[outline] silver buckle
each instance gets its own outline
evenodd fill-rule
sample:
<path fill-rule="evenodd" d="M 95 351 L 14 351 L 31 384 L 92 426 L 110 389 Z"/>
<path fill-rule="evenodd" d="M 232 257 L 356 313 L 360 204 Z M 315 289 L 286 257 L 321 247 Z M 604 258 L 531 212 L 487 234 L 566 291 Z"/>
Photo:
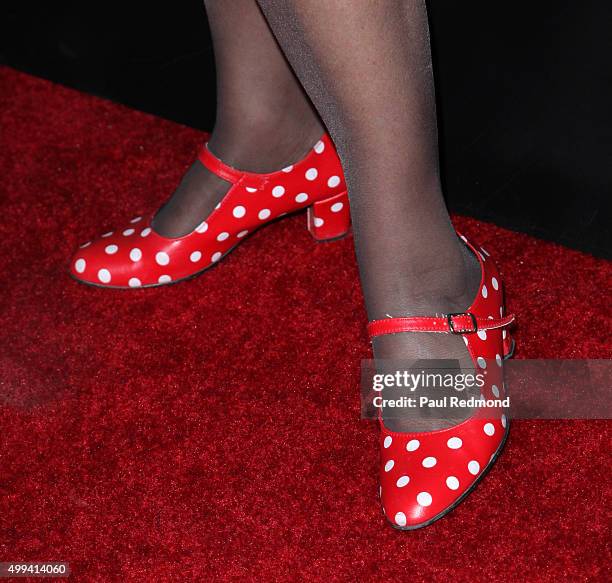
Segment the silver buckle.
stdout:
<path fill-rule="evenodd" d="M 469 312 L 464 313 L 450 313 L 446 315 L 447 320 L 449 328 L 449 331 L 453 334 L 469 334 L 478 332 L 476 316 Z M 467 316 L 471 318 L 473 329 L 462 329 L 460 330 L 456 329 L 452 318 L 459 316 Z"/>

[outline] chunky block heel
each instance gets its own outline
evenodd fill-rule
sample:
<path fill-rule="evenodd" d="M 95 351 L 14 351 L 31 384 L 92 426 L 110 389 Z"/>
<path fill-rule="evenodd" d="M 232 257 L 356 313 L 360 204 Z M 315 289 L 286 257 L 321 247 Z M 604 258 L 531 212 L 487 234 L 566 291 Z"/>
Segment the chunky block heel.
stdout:
<path fill-rule="evenodd" d="M 348 198 L 346 190 L 338 195 L 316 202 L 307 209 L 307 221 L 308 229 L 315 240 L 320 241 L 326 241 L 336 239 L 342 237 L 348 233 L 350 229 L 350 212 Z"/>

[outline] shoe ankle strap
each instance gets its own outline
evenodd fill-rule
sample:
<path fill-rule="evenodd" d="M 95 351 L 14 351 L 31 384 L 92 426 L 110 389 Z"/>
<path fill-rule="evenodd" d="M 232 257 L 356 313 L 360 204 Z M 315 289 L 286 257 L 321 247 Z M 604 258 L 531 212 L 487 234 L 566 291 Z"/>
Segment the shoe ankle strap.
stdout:
<path fill-rule="evenodd" d="M 514 321 L 514 314 L 498 318 L 480 318 L 469 312 L 462 313 L 452 313 L 437 317 L 405 317 L 391 318 L 371 321 L 368 325 L 368 332 L 370 337 L 405 332 L 425 332 L 459 334 L 472 334 L 482 330 L 487 330 L 506 327 Z"/>
<path fill-rule="evenodd" d="M 220 178 L 234 184 L 241 183 L 248 187 L 260 190 L 269 182 L 269 175 L 247 172 L 236 169 L 224 163 L 210 151 L 206 142 L 200 150 L 198 157 L 199 161 L 211 172 Z"/>

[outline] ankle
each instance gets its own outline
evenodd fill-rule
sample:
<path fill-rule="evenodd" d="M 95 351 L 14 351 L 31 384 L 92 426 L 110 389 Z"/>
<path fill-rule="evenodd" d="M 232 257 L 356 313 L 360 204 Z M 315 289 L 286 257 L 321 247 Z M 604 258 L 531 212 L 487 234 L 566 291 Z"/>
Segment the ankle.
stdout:
<path fill-rule="evenodd" d="M 407 295 L 409 301 L 413 302 L 415 311 L 429 310 L 429 313 L 444 313 L 465 311 L 473 302 L 478 290 L 481 274 L 478 261 L 468 249 L 461 245 L 457 258 L 451 264 L 444 264 L 427 272 L 421 272 L 416 289 L 413 288 L 413 293 Z"/>
<path fill-rule="evenodd" d="M 373 301 L 367 303 L 370 320 L 407 315 L 418 315 L 425 316 L 444 313 L 465 311 L 472 303 L 477 294 L 480 281 L 480 266 L 475 256 L 464 246 L 458 245 L 455 253 L 449 253 L 437 258 L 433 258 L 424 266 L 414 262 L 408 262 L 404 265 L 396 264 L 393 269 L 393 281 L 377 280 L 378 286 L 384 289 L 384 293 L 380 293 L 380 289 L 371 294 L 367 294 Z"/>
<path fill-rule="evenodd" d="M 260 113 L 240 120 L 240 128 L 235 127 L 233 123 L 221 119 L 217 123 L 208 144 L 211 151 L 226 164 L 245 171 L 264 173 L 277 171 L 303 158 L 312 147 L 321 137 L 325 130 L 318 118 L 305 119 L 301 117 L 267 114 Z"/>
<path fill-rule="evenodd" d="M 208 144 L 213 154 L 226 164 L 240 170 L 261 173 L 278 171 L 303 158 L 309 150 L 321 137 L 323 130 L 318 120 L 306 119 L 299 126 L 299 120 L 284 114 L 276 115 L 274 120 L 271 114 L 265 116 L 261 114 L 243 118 L 239 126 L 232 123 L 240 120 L 223 115 Z M 173 196 L 160 210 L 154 218 L 152 225 L 158 234 L 170 238 L 181 237 L 191 232 L 204 218 L 208 216 L 228 191 L 229 183 L 208 171 L 200 162 L 196 161 L 184 176 Z"/>

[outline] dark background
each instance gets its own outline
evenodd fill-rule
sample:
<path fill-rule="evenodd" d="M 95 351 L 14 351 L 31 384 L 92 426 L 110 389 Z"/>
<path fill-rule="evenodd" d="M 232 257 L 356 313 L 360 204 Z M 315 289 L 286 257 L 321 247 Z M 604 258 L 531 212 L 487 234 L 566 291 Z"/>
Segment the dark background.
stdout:
<path fill-rule="evenodd" d="M 612 206 L 612 3 L 605 1 L 466 2 L 434 0 L 429 4 L 440 108 L 444 178 L 450 209 L 607 257 L 612 257 L 609 228 Z M 0 10 L 0 63 L 199 128 L 213 128 L 215 100 L 213 53 L 201 0 L 185 0 L 176 3 L 108 2 L 94 3 L 70 0 L 43 3 L 26 0 L 4 2 Z"/>

